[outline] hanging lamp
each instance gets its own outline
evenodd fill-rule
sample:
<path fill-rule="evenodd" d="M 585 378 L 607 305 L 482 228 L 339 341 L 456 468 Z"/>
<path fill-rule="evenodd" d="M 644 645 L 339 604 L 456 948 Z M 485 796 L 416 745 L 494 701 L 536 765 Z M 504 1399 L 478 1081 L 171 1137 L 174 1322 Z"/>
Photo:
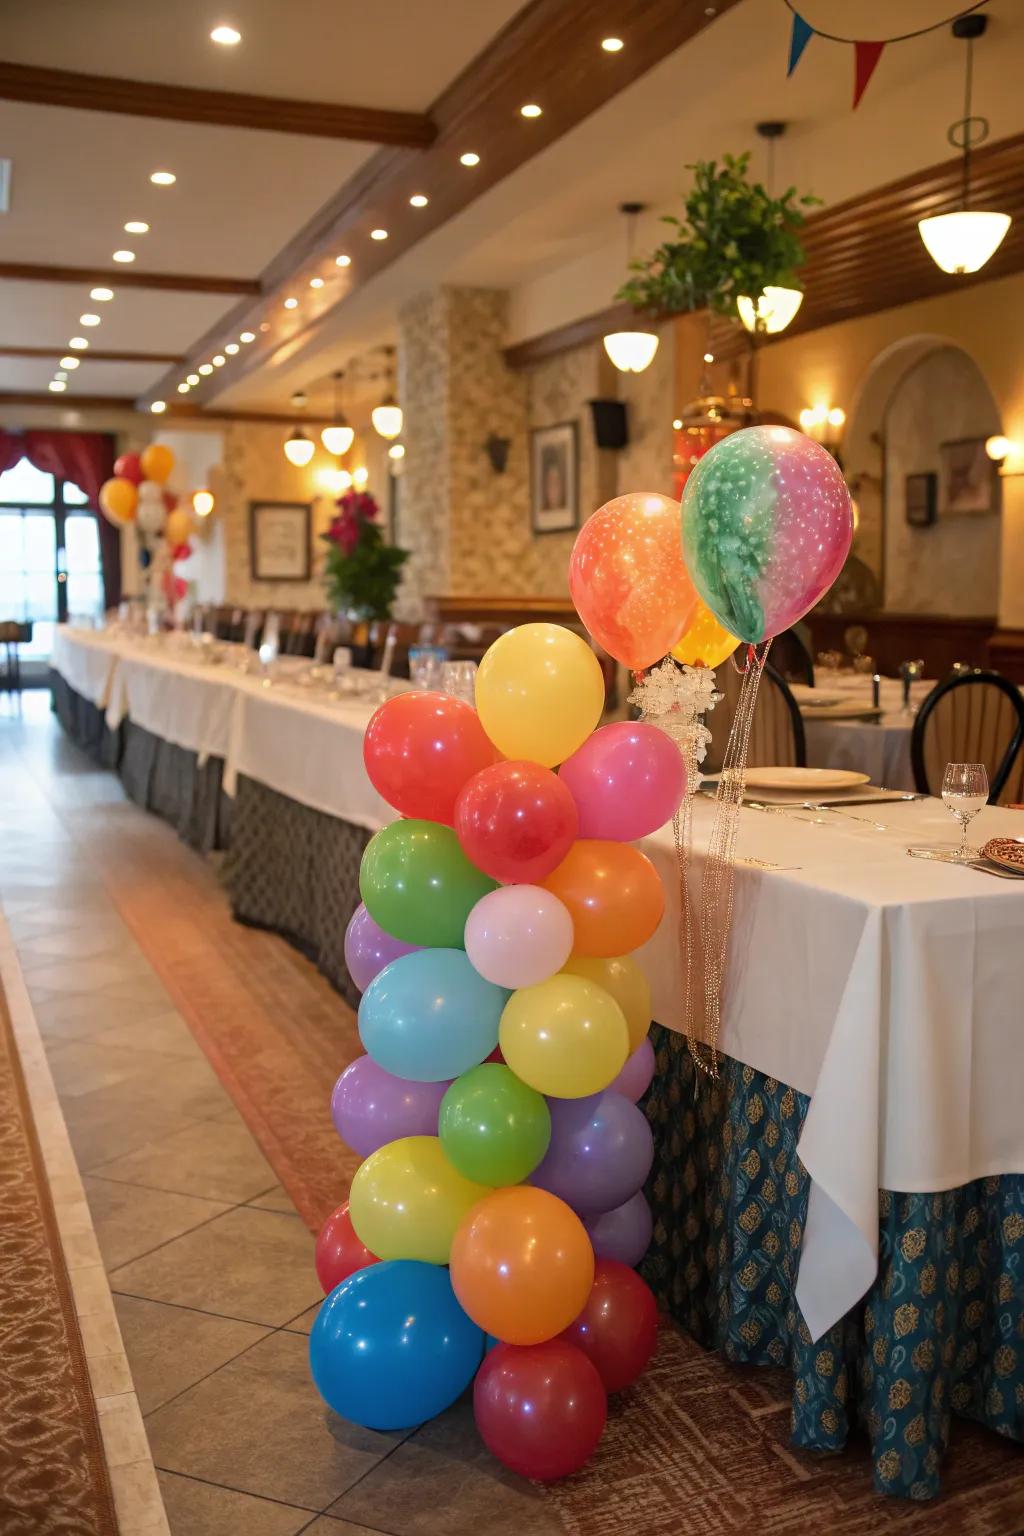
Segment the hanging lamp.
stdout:
<path fill-rule="evenodd" d="M 344 376 L 342 370 L 332 374 L 333 388 L 333 424 L 322 429 L 320 436 L 322 444 L 331 454 L 340 457 L 347 453 L 353 443 L 355 434 L 340 407 L 339 400 L 341 382 Z"/>
<path fill-rule="evenodd" d="M 603 338 L 604 349 L 614 366 L 620 371 L 630 373 L 642 373 L 653 360 L 659 346 L 659 337 L 655 332 L 639 330 L 625 330 L 606 334 Z M 644 210 L 645 204 L 637 202 L 623 202 L 618 209 L 627 219 L 627 266 L 632 262 L 636 216 Z"/>
<path fill-rule="evenodd" d="M 924 218 L 918 222 L 919 233 L 931 257 L 943 271 L 956 275 L 974 273 L 984 266 L 1002 242 L 1011 224 L 1010 216 L 1001 212 L 969 209 L 971 151 L 988 137 L 989 125 L 987 118 L 972 116 L 973 43 L 986 32 L 987 16 L 976 12 L 953 20 L 951 27 L 953 37 L 967 42 L 965 74 L 965 102 L 963 118 L 952 124 L 947 132 L 948 141 L 962 152 L 962 209 L 953 212 Z"/>
<path fill-rule="evenodd" d="M 391 387 L 379 405 L 375 407 L 371 413 L 371 420 L 374 428 L 381 437 L 387 440 L 393 440 L 401 434 L 403 423 L 403 413 L 395 398 Z M 389 383 L 393 378 L 393 368 L 394 348 L 386 348 Z"/>
<path fill-rule="evenodd" d="M 748 332 L 759 334 L 778 334 L 788 326 L 799 311 L 803 298 L 802 290 L 775 285 L 766 285 L 756 301 L 749 295 L 737 296 L 737 308 L 741 322 Z M 766 121 L 756 124 L 756 133 L 768 143 L 767 183 L 769 194 L 774 190 L 774 163 L 775 141 L 784 135 L 787 125 L 784 121 Z"/>
<path fill-rule="evenodd" d="M 301 468 L 309 463 L 315 451 L 315 444 L 297 423 L 293 431 L 285 441 L 283 447 L 286 458 L 293 466 Z M 297 410 L 301 410 L 306 405 L 306 396 L 300 392 L 291 396 L 291 404 Z"/>

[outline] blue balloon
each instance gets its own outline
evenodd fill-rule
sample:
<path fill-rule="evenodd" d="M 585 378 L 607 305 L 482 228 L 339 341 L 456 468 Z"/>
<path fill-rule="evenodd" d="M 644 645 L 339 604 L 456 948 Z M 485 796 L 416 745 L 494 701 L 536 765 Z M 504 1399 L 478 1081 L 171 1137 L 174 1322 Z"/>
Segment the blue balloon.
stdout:
<path fill-rule="evenodd" d="M 359 1033 L 367 1053 L 383 1068 L 397 1077 L 420 1082 L 437 1082 L 452 1079 L 485 1060 L 498 1043 L 499 1021 L 510 992 L 487 981 L 474 969 L 463 949 L 429 948 L 400 957 L 384 968 L 370 983 L 361 1000 L 358 1013 Z"/>
<path fill-rule="evenodd" d="M 373 1430 L 405 1429 L 436 1416 L 456 1400 L 472 1380 L 483 1356 L 483 1332 L 464 1312 L 455 1297 L 447 1269 L 415 1260 L 384 1261 L 355 1272 L 330 1293 L 316 1317 L 310 1336 L 310 1360 L 314 1383 L 329 1407 L 341 1417 Z"/>

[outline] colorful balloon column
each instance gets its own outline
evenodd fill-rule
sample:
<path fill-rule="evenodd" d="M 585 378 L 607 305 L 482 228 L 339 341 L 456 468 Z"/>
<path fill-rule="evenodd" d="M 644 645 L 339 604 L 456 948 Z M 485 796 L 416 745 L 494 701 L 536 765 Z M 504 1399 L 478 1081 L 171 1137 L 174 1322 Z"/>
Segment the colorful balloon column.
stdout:
<path fill-rule="evenodd" d="M 142 594 L 148 607 L 173 607 L 187 592 L 186 582 L 174 573 L 174 564 L 191 556 L 192 513 L 177 508 L 177 497 L 164 487 L 176 463 L 173 451 L 164 444 L 150 444 L 140 453 L 128 452 L 115 459 L 113 477 L 104 482 L 99 493 L 100 509 L 110 522 L 119 528 L 134 522 L 137 531 L 139 567 L 142 574 Z"/>
<path fill-rule="evenodd" d="M 592 1454 L 604 1427 L 608 1394 L 636 1379 L 653 1347 L 654 1297 L 625 1263 L 638 1263 L 650 1234 L 650 1213 L 641 1191 L 653 1158 L 651 1131 L 637 1103 L 652 1074 L 650 988 L 628 951 L 646 942 L 661 920 L 664 898 L 655 867 L 629 843 L 672 817 L 685 787 L 680 755 L 667 737 L 643 724 L 598 728 L 604 700 L 601 672 L 592 650 L 572 631 L 541 623 L 510 631 L 491 647 L 478 670 L 477 708 L 437 693 L 406 693 L 380 706 L 365 732 L 364 762 L 373 787 L 402 815 L 368 843 L 359 876 L 362 899 L 344 937 L 349 974 L 362 992 L 358 1029 L 366 1054 L 345 1067 L 334 1090 L 332 1112 L 339 1135 L 362 1158 L 346 1202 L 327 1219 L 317 1244 L 317 1271 L 327 1296 L 309 1340 L 314 1381 L 334 1411 L 370 1428 L 399 1429 L 445 1409 L 475 1377 L 474 1408 L 483 1440 L 506 1465 L 531 1477 L 554 1478 L 573 1472 Z"/>

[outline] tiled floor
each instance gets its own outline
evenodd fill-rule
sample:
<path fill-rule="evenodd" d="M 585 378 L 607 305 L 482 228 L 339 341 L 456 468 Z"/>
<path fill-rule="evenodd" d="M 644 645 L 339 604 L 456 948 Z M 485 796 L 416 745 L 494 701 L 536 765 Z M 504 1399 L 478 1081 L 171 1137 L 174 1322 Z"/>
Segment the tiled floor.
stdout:
<path fill-rule="evenodd" d="M 410 1435 L 382 1435 L 355 1428 L 327 1413 L 309 1381 L 306 1338 L 321 1296 L 312 1265 L 312 1239 L 110 896 L 96 856 L 97 808 L 105 837 L 120 819 L 142 818 L 148 873 L 158 879 L 161 857 L 181 861 L 173 832 L 124 801 L 117 781 L 68 744 L 48 714 L 44 695 L 29 695 L 20 720 L 0 701 L 0 899 L 14 939 L 82 1176 L 173 1536 L 351 1536 L 371 1530 L 398 1536 L 454 1536 L 484 1528 L 490 1536 L 553 1536 L 562 1529 L 552 1509 L 532 1487 L 504 1472 L 483 1450 L 466 1403 Z M 280 941 L 260 935 L 269 957 Z M 210 879 L 196 855 L 196 881 Z"/>

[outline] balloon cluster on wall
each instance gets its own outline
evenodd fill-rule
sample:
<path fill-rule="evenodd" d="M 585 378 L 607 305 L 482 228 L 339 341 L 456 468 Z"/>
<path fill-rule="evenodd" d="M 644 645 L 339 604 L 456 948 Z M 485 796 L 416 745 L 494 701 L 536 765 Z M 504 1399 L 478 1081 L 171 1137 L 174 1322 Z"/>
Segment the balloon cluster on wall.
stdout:
<path fill-rule="evenodd" d="M 194 521 L 190 511 L 178 505 L 178 497 L 166 484 L 174 468 L 176 456 L 165 444 L 153 443 L 139 452 L 123 453 L 114 463 L 115 474 L 102 485 L 99 498 L 101 511 L 118 528 L 134 522 L 139 536 L 139 558 L 147 602 L 159 593 L 169 608 L 186 595 L 187 585 L 173 570 L 174 562 L 190 557 Z"/>
<path fill-rule="evenodd" d="M 654 1348 L 657 1310 L 650 1291 L 634 1270 L 649 1244 L 652 1217 L 641 1189 L 654 1157 L 651 1131 L 638 1103 L 653 1075 L 649 985 L 630 952 L 647 942 L 661 921 L 665 897 L 655 868 L 632 843 L 672 818 L 686 787 L 677 747 L 652 725 L 622 722 L 598 728 L 605 701 L 600 663 L 582 638 L 553 624 L 527 624 L 498 638 L 480 664 L 475 707 L 443 694 L 410 692 L 382 704 L 368 725 L 363 753 L 369 778 L 401 817 L 377 833 L 365 850 L 360 873 L 361 903 L 346 932 L 347 967 L 362 994 L 358 1029 L 366 1051 L 339 1078 L 331 1105 L 338 1134 L 363 1157 L 346 1202 L 325 1223 L 317 1243 L 317 1273 L 328 1295 L 311 1332 L 312 1375 L 326 1402 L 343 1417 L 379 1430 L 408 1427 L 445 1409 L 472 1381 L 476 1421 L 486 1445 L 508 1467 L 541 1480 L 565 1476 L 586 1462 L 604 1430 L 607 1397 L 638 1377 Z"/>

